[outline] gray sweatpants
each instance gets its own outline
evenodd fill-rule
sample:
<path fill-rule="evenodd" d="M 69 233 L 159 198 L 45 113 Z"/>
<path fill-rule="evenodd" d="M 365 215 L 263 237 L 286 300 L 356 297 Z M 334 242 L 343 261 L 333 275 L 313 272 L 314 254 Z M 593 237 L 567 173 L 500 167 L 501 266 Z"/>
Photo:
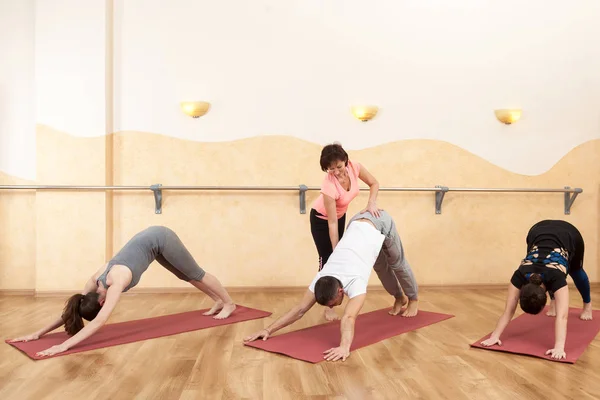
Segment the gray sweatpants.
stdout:
<path fill-rule="evenodd" d="M 380 217 L 375 217 L 369 212 L 359 213 L 353 216 L 349 221 L 348 226 L 354 221 L 362 218 L 370 220 L 375 226 L 385 237 L 380 253 L 373 267 L 377 274 L 382 284 L 388 293 L 396 298 L 401 298 L 403 291 L 410 300 L 414 300 L 418 298 L 418 286 L 411 268 L 405 256 L 404 250 L 394 220 L 386 211 L 380 210 Z"/>

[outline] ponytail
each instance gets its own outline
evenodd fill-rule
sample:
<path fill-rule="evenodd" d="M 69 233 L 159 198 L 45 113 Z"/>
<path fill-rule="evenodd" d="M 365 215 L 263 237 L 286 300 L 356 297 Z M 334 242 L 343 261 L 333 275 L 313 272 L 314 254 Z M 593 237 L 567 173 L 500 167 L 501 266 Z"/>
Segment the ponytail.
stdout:
<path fill-rule="evenodd" d="M 98 299 L 99 295 L 94 292 L 92 292 L 85 295 L 81 294 L 72 295 L 67 301 L 64 308 L 62 316 L 67 334 L 73 336 L 84 327 L 83 318 L 89 321 L 93 320 L 101 309 Z"/>
<path fill-rule="evenodd" d="M 82 301 L 85 295 L 79 294 L 75 294 L 70 297 L 66 303 L 63 312 L 62 317 L 65 326 L 65 330 L 70 336 L 74 335 L 81 330 L 84 326 L 83 320 L 79 312 L 79 308 Z"/>

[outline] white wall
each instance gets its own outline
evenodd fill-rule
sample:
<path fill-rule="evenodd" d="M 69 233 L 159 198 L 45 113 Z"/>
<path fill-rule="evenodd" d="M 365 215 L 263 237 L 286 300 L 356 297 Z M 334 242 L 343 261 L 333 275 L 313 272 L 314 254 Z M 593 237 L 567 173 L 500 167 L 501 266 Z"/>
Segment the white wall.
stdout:
<path fill-rule="evenodd" d="M 34 180 L 36 175 L 35 128 L 34 55 L 34 24 L 35 0 L 0 0 L 0 171 L 19 178 Z"/>
<path fill-rule="evenodd" d="M 35 71 L 37 99 L 37 123 L 49 126 L 72 135 L 88 137 L 104 135 L 106 131 L 105 126 L 105 101 L 106 11 L 106 0 L 87 1 L 75 0 L 43 0 L 36 3 L 35 33 L 36 55 Z"/>
<path fill-rule="evenodd" d="M 553 0 L 486 2 L 480 0 L 379 2 L 368 5 L 364 1 L 272 0 L 213 2 L 206 0 L 174 0 L 167 5 L 163 0 L 115 0 L 115 130 L 139 130 L 202 141 L 223 141 L 259 135 L 290 135 L 321 144 L 338 140 L 351 150 L 393 141 L 413 138 L 447 140 L 509 170 L 525 174 L 538 174 L 547 170 L 576 145 L 600 137 L 600 4 L 597 0 L 581 0 L 571 3 Z M 35 177 L 35 144 L 34 121 L 77 136 L 98 136 L 106 133 L 105 95 L 106 3 L 110 0 L 90 2 L 74 0 L 0 0 L 0 171 L 31 179 Z M 182 114 L 178 102 L 187 99 L 209 100 L 213 105 L 210 113 L 196 121 Z M 494 107 L 523 107 L 524 118 L 512 127 L 499 124 L 492 115 Z M 350 116 L 351 104 L 374 103 L 382 108 L 378 117 L 367 123 L 360 123 Z"/>
<path fill-rule="evenodd" d="M 600 136 L 600 4 L 597 0 L 559 1 L 555 0 L 505 1 L 388 1 L 382 2 L 301 0 L 277 1 L 273 0 L 243 1 L 174 0 L 167 5 L 163 0 L 117 0 L 116 17 L 118 28 L 116 63 L 118 106 L 115 116 L 116 130 L 140 130 L 202 141 L 223 141 L 258 135 L 292 135 L 318 144 L 339 140 L 348 148 L 357 149 L 403 139 L 436 139 L 451 142 L 511 171 L 527 174 L 541 174 L 577 145 Z M 187 99 L 212 101 L 211 112 L 197 121 L 183 115 L 177 103 Z M 351 104 L 372 103 L 383 108 L 377 118 L 365 124 L 352 119 L 349 112 Z M 494 118 L 494 108 L 523 107 L 524 115 L 520 123 L 505 127 Z"/>

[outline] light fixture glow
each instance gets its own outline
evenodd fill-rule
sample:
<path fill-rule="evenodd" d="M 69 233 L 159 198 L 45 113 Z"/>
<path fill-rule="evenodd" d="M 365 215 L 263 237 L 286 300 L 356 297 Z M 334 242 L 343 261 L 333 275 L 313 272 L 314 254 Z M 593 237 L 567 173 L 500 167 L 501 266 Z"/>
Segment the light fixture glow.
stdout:
<path fill-rule="evenodd" d="M 210 107 L 210 103 L 201 101 L 191 101 L 189 102 L 182 102 L 181 105 L 182 110 L 188 115 L 194 118 L 198 118 L 206 114 Z"/>

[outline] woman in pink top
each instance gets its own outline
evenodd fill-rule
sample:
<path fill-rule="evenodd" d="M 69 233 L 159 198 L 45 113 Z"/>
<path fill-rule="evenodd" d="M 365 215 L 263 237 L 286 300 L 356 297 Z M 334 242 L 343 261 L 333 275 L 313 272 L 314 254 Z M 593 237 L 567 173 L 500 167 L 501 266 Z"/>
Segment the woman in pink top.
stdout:
<path fill-rule="evenodd" d="M 367 207 L 360 212 L 368 211 L 373 215 L 378 217 L 379 213 L 376 203 L 379 186 L 378 181 L 368 172 L 366 168 L 357 162 L 350 161 L 348 155 L 339 143 L 335 143 L 325 146 L 322 150 L 320 160 L 321 169 L 327 173 L 322 183 L 319 196 L 312 205 L 310 216 L 311 231 L 319 256 L 319 271 L 321 270 L 344 233 L 346 214 L 349 204 L 359 193 L 359 178 L 371 188 Z M 337 315 L 331 308 L 326 308 L 325 315 L 327 320 L 339 319 Z"/>

